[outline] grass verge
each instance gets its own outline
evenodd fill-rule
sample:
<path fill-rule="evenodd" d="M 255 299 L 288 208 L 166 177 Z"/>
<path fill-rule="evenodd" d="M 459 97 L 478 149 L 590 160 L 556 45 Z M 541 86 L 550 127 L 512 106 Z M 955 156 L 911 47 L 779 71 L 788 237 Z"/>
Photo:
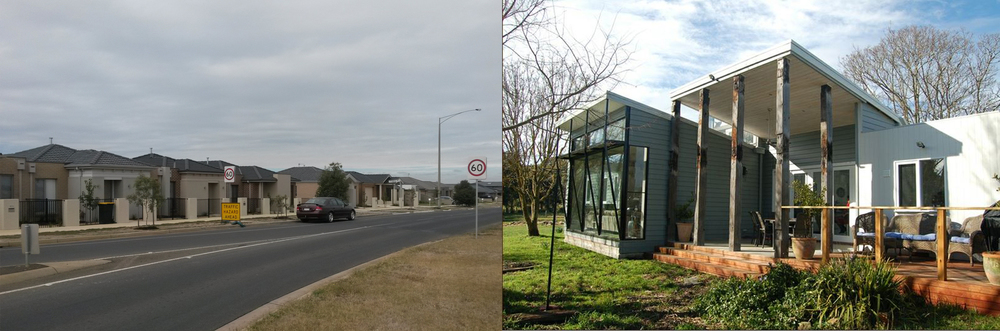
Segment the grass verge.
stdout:
<path fill-rule="evenodd" d="M 501 313 L 497 303 L 501 300 L 499 268 L 501 251 L 501 231 L 499 227 L 483 228 L 478 239 L 469 234 L 449 238 L 439 242 L 406 250 L 381 262 L 313 292 L 311 296 L 288 305 L 253 324 L 251 330 L 500 330 Z"/>
<path fill-rule="evenodd" d="M 560 309 L 578 312 L 561 324 L 542 325 L 523 322 L 525 316 L 539 312 L 545 305 L 551 225 L 539 225 L 541 237 L 527 237 L 524 224 L 507 224 L 504 228 L 503 257 L 505 266 L 515 267 L 534 266 L 533 269 L 503 274 L 503 329 L 699 329 L 709 327 L 691 311 L 692 300 L 705 290 L 703 283 L 712 277 L 675 266 L 648 260 L 617 260 L 563 243 L 561 230 L 556 236 L 551 304 Z"/>

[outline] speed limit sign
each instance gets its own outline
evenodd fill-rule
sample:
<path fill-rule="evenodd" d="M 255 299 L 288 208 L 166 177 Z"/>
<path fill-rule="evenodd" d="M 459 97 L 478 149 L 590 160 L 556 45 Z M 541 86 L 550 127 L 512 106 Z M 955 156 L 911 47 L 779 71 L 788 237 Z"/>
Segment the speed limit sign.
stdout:
<path fill-rule="evenodd" d="M 485 157 L 473 157 L 467 164 L 468 179 L 475 180 L 481 180 L 486 179 L 487 169 L 487 163 Z"/>
<path fill-rule="evenodd" d="M 226 166 L 224 172 L 224 176 L 225 182 L 229 183 L 235 181 L 235 166 Z"/>

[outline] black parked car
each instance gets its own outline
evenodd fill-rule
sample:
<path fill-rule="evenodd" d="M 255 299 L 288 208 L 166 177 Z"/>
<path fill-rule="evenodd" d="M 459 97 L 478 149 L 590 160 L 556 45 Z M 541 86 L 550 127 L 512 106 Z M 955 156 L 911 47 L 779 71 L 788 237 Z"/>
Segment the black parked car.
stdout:
<path fill-rule="evenodd" d="M 338 198 L 332 197 L 316 197 L 296 206 L 296 217 L 304 222 L 310 219 L 317 219 L 329 222 L 339 218 L 344 218 L 348 220 L 354 220 L 356 216 L 355 209 Z"/>

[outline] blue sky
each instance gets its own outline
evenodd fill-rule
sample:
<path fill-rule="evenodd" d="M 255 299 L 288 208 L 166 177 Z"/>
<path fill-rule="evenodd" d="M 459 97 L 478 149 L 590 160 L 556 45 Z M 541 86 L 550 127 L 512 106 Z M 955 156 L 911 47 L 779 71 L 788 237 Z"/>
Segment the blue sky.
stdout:
<path fill-rule="evenodd" d="M 910 25 L 930 25 L 943 29 L 954 30 L 963 29 L 976 35 L 1000 32 L 1000 1 L 898 1 L 894 0 L 826 1 L 621 1 L 568 0 L 555 2 L 554 8 L 567 28 L 583 35 L 591 32 L 596 23 L 607 29 L 612 28 L 615 34 L 633 39 L 634 54 L 623 82 L 612 89 L 617 93 L 662 110 L 669 109 L 669 91 L 692 80 L 790 39 L 795 40 L 837 70 L 841 69 L 840 58 L 850 53 L 855 47 L 862 48 L 876 44 L 888 28 L 899 28 Z"/>

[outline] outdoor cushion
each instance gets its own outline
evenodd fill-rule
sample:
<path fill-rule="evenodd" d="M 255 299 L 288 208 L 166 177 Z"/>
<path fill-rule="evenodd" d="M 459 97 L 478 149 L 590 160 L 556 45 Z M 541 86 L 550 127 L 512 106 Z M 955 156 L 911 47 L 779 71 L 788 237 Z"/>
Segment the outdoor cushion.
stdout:
<path fill-rule="evenodd" d="M 886 238 L 898 239 L 902 239 L 902 235 L 904 234 L 897 232 L 888 232 L 884 234 Z"/>
<path fill-rule="evenodd" d="M 901 239 L 902 235 L 901 233 L 897 232 L 888 232 L 884 234 L 885 239 L 886 238 L 895 239 Z M 859 237 L 874 237 L 874 233 L 864 232 L 860 232 L 856 234 Z"/>
<path fill-rule="evenodd" d="M 952 242 L 959 243 L 968 244 L 971 242 L 971 238 L 965 237 L 951 237 L 950 240 Z"/>
<path fill-rule="evenodd" d="M 901 239 L 905 240 L 918 241 L 932 241 L 936 240 L 936 234 L 931 233 L 933 234 L 916 235 L 910 234 L 902 234 Z"/>

